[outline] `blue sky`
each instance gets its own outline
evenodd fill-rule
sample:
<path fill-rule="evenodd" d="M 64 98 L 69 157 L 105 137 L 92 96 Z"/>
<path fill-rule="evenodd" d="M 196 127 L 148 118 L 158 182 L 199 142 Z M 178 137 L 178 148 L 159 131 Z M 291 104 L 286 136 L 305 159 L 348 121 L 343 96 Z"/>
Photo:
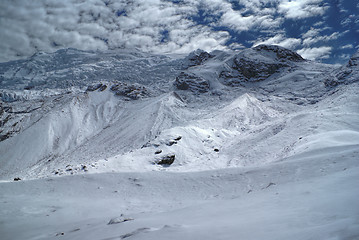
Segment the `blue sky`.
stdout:
<path fill-rule="evenodd" d="M 350 0 L 178 0 L 84 0 L 1 0 L 0 5 L 0 61 L 8 61 L 30 56 L 38 51 L 51 52 L 61 48 L 71 47 L 86 50 L 103 50 L 121 48 L 139 48 L 145 51 L 164 53 L 187 53 L 200 48 L 207 51 L 218 49 L 240 49 L 246 47 L 251 47 L 262 43 L 279 45 L 296 51 L 307 59 L 316 60 L 328 63 L 344 63 L 359 47 L 359 2 Z"/>

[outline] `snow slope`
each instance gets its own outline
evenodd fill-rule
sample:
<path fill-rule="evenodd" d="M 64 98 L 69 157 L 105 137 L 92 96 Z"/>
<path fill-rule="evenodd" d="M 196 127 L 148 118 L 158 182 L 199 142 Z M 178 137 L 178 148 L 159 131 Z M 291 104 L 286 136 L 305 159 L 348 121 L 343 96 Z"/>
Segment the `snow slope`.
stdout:
<path fill-rule="evenodd" d="M 237 52 L 205 52 L 198 50 L 187 56 L 165 56 L 143 53 L 133 50 L 98 52 L 86 52 L 73 49 L 61 50 L 52 54 L 37 54 L 28 59 L 0 64 L 0 214 L 0 235 L 5 239 L 50 239 L 54 238 L 75 239 L 233 239 L 288 239 L 358 239 L 358 210 L 355 203 L 358 196 L 359 102 L 359 71 L 356 53 L 347 65 L 338 68 L 305 60 L 295 53 L 280 47 L 263 45 Z M 16 177 L 23 180 L 13 182 Z"/>
<path fill-rule="evenodd" d="M 0 183 L 1 204 L 0 225 L 2 239 L 126 239 L 185 239 L 256 239 L 260 238 L 277 239 L 359 239 L 358 224 L 359 210 L 356 203 L 359 196 L 358 185 L 359 166 L 357 161 L 358 147 L 343 146 L 330 149 L 311 151 L 268 166 L 243 168 L 224 169 L 192 173 L 167 173 L 163 172 L 131 173 L 114 173 L 92 174 L 7 183 Z M 134 219 L 126 222 L 120 222 L 124 219 Z M 111 221 L 120 223 L 107 225 Z"/>

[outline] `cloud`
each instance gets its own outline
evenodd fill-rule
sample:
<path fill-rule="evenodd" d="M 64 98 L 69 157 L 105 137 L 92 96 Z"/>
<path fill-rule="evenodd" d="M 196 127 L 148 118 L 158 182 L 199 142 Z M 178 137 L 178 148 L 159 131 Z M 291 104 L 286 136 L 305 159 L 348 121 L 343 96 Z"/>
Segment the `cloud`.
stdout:
<path fill-rule="evenodd" d="M 238 50 L 243 49 L 246 47 L 242 44 L 238 43 L 231 43 L 228 47 L 233 50 Z"/>
<path fill-rule="evenodd" d="M 263 0 L 252 0 L 250 1 L 244 1 L 240 3 L 243 4 L 243 8 L 236 10 L 228 8 L 228 4 L 226 5 L 222 5 L 222 9 L 223 13 L 219 22 L 216 26 L 225 26 L 230 28 L 238 32 L 246 31 L 251 30 L 265 30 L 269 29 L 278 28 L 283 22 L 283 17 L 275 15 L 277 11 L 275 1 Z"/>
<path fill-rule="evenodd" d="M 309 46 L 315 43 L 322 41 L 327 42 L 332 40 L 336 40 L 340 35 L 339 32 L 335 32 L 330 35 L 318 36 L 315 35 L 311 37 L 306 38 L 303 40 L 303 44 L 307 46 Z M 304 34 L 303 37 L 307 36 L 309 34 Z"/>
<path fill-rule="evenodd" d="M 312 38 L 317 36 L 320 32 L 320 31 L 319 29 L 311 28 L 311 29 L 306 32 L 307 33 L 302 34 L 302 37 L 305 38 Z"/>
<path fill-rule="evenodd" d="M 253 27 L 256 23 L 255 22 L 255 18 L 252 14 L 252 16 L 242 16 L 240 12 L 232 10 L 231 10 L 227 12 L 221 17 L 221 23 L 222 25 L 227 26 L 235 30 L 240 32 L 242 31 L 246 31 Z"/>
<path fill-rule="evenodd" d="M 347 45 L 342 46 L 339 48 L 344 49 L 351 49 L 355 47 L 351 44 L 347 44 Z"/>
<path fill-rule="evenodd" d="M 239 49 L 254 43 L 256 45 L 262 43 L 279 45 L 293 50 L 298 49 L 309 49 L 339 38 L 342 33 L 336 32 L 332 33 L 332 29 L 326 29 L 327 35 L 322 35 L 327 23 L 325 14 L 328 7 L 323 0 L 249 0 L 245 1 L 221 0 L 183 0 L 179 1 L 163 0 L 128 0 L 124 1 L 110 0 L 40 0 L 1 0 L 0 5 L 0 62 L 27 57 L 38 51 L 52 52 L 58 49 L 71 47 L 86 50 L 103 50 L 121 48 L 138 48 L 144 51 L 164 53 L 186 53 L 199 48 L 209 51 L 217 49 Z M 321 16 L 305 34 L 301 33 L 308 23 L 307 18 L 314 16 Z M 359 21 L 353 14 L 346 18 L 352 21 L 344 24 L 354 24 Z M 303 28 L 293 30 L 302 24 Z M 287 20 L 291 24 L 285 24 Z M 296 24 L 292 24 L 294 19 Z"/>
<path fill-rule="evenodd" d="M 322 0 L 282 0 L 278 6 L 279 12 L 284 14 L 286 18 L 293 19 L 300 19 L 307 18 L 320 15 L 323 15 L 329 7 L 322 4 L 321 5 Z"/>
<path fill-rule="evenodd" d="M 38 51 L 54 51 L 60 48 L 71 47 L 87 50 L 102 50 L 116 48 L 140 48 L 144 51 L 176 52 L 191 51 L 199 47 L 207 50 L 224 49 L 228 34 L 224 31 L 212 31 L 210 26 L 197 25 L 189 16 L 196 15 L 198 3 L 189 1 L 185 4 L 174 4 L 168 1 L 154 0 L 111 1 L 93 0 L 84 1 L 76 0 L 64 0 L 60 2 L 56 0 L 33 1 L 23 0 L 2 0 L 0 4 L 0 29 L 2 33 L 0 37 L 0 62 L 28 56 Z M 211 0 L 210 2 L 217 2 L 218 7 L 229 7 L 222 1 Z M 163 37 L 165 31 L 167 39 Z"/>
<path fill-rule="evenodd" d="M 278 34 L 273 37 L 267 39 L 263 41 L 264 40 L 259 41 L 254 43 L 253 46 L 256 46 L 261 44 L 272 45 L 276 45 L 284 47 L 290 49 L 294 50 L 297 46 L 301 44 L 301 39 L 291 38 L 287 38 L 282 34 Z"/>
<path fill-rule="evenodd" d="M 301 49 L 297 51 L 303 58 L 311 60 L 322 59 L 329 58 L 332 48 L 333 47 L 325 46 L 321 46 L 323 47 L 305 48 Z"/>

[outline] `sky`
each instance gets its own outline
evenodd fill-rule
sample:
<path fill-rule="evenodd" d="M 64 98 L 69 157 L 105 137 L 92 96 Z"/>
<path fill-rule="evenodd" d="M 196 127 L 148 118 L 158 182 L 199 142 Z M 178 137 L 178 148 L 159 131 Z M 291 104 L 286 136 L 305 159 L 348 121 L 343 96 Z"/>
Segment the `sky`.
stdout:
<path fill-rule="evenodd" d="M 330 63 L 344 63 L 359 49 L 359 2 L 351 0 L 190 0 L 34 0 L 0 0 L 0 62 L 26 58 L 37 52 L 53 52 L 62 48 L 75 48 L 83 50 L 105 50 L 123 48 L 138 48 L 145 52 L 164 53 L 188 53 L 199 48 L 206 51 L 231 49 L 237 50 L 262 44 L 275 44 L 294 50 L 307 59 Z"/>

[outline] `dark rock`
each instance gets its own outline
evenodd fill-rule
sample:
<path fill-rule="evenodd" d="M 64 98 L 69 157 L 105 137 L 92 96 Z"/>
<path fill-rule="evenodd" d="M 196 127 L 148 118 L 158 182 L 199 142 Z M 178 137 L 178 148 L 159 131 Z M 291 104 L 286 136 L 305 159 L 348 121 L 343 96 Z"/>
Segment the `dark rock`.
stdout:
<path fill-rule="evenodd" d="M 182 136 L 179 136 L 173 140 L 178 141 L 182 139 Z"/>
<path fill-rule="evenodd" d="M 173 164 L 173 163 L 175 159 L 175 155 L 168 155 L 163 157 L 156 163 L 159 165 L 169 165 Z"/>
<path fill-rule="evenodd" d="M 352 67 L 359 66 L 359 51 L 357 51 L 350 59 L 348 62 L 347 67 Z"/>
<path fill-rule="evenodd" d="M 191 52 L 185 60 L 187 60 L 185 67 L 185 69 L 191 67 L 200 65 L 206 61 L 214 56 L 205 51 L 198 49 L 197 51 Z"/>
<path fill-rule="evenodd" d="M 15 176 L 14 181 L 20 181 L 22 179 L 18 177 L 16 177 Z"/>
<path fill-rule="evenodd" d="M 275 53 L 278 60 L 287 60 L 296 62 L 300 62 L 305 61 L 299 54 L 290 50 L 279 46 L 271 45 L 259 45 L 253 48 L 253 49 L 257 51 L 262 51 Z"/>
<path fill-rule="evenodd" d="M 260 45 L 251 49 L 246 49 L 239 53 L 233 58 L 227 62 L 227 67 L 218 75 L 224 85 L 237 87 L 238 86 L 243 86 L 244 83 L 249 82 L 256 82 L 265 80 L 274 74 L 282 72 L 281 69 L 285 68 L 289 69 L 296 66 L 297 62 L 305 61 L 300 55 L 290 50 L 278 46 Z"/>
<path fill-rule="evenodd" d="M 271 182 L 264 188 L 270 188 L 268 187 L 272 186 L 277 184 Z"/>
<path fill-rule="evenodd" d="M 2 127 L 11 119 L 11 115 L 7 115 L 3 120 L 0 120 L 0 127 Z M 1 116 L 1 112 L 0 114 Z"/>
<path fill-rule="evenodd" d="M 167 146 L 171 146 L 178 143 L 176 142 L 178 141 L 169 141 L 170 142 L 166 143 Z"/>
<path fill-rule="evenodd" d="M 357 53 L 352 56 L 346 65 L 341 67 L 341 68 L 335 70 L 327 75 L 326 79 L 324 81 L 325 86 L 330 87 L 334 87 L 343 84 L 348 84 L 359 81 L 359 50 Z"/>
<path fill-rule="evenodd" d="M 162 152 L 162 150 L 158 150 L 154 153 L 157 154 L 163 153 Z"/>
<path fill-rule="evenodd" d="M 129 98 L 133 100 L 136 100 L 143 97 L 149 96 L 150 94 L 147 88 L 138 84 L 137 84 L 118 83 L 111 86 L 111 91 L 113 91 L 116 95 L 121 96 L 123 96 Z"/>
<path fill-rule="evenodd" d="M 100 91 L 104 91 L 107 87 L 107 85 L 103 84 L 98 84 L 89 86 L 88 87 L 86 90 L 87 91 L 96 91 L 96 90 Z"/>
<path fill-rule="evenodd" d="M 0 142 L 5 140 L 11 137 L 12 136 L 11 132 L 9 132 L 4 135 L 0 135 Z"/>
<path fill-rule="evenodd" d="M 105 85 L 103 84 L 99 89 L 99 91 L 103 91 L 107 89 L 107 85 Z"/>
<path fill-rule="evenodd" d="M 214 149 L 215 152 L 219 152 L 219 149 L 217 148 Z"/>
<path fill-rule="evenodd" d="M 28 86 L 24 87 L 24 90 L 30 90 L 34 88 L 34 86 Z"/>
<path fill-rule="evenodd" d="M 177 76 L 174 84 L 177 89 L 182 90 L 189 90 L 193 92 L 197 92 L 202 93 L 208 92 L 210 86 L 208 81 L 204 79 L 193 74 L 189 74 L 187 73 L 181 72 L 179 76 Z"/>
<path fill-rule="evenodd" d="M 89 86 L 88 87 L 86 90 L 87 91 L 95 91 L 99 89 L 104 85 L 101 84 L 98 84 Z"/>
<path fill-rule="evenodd" d="M 240 56 L 236 56 L 233 60 L 232 69 L 228 71 L 222 71 L 219 76 L 220 78 L 224 80 L 224 84 L 230 86 L 238 86 L 242 83 L 250 81 L 251 82 L 263 81 L 275 73 L 280 69 L 289 66 L 281 63 L 272 63 L 256 61 Z"/>

